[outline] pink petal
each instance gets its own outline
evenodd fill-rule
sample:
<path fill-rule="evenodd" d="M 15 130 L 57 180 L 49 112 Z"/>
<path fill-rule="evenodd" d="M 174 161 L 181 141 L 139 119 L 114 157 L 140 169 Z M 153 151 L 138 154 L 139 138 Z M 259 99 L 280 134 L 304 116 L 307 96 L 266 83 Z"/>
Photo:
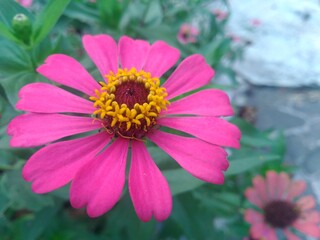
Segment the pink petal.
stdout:
<path fill-rule="evenodd" d="M 283 232 L 287 239 L 288 240 L 301 240 L 301 238 L 297 236 L 289 230 L 288 229 L 284 229 Z"/>
<path fill-rule="evenodd" d="M 165 117 L 163 118 L 159 118 L 157 122 L 160 125 L 165 126 L 179 130 L 190 134 L 203 140 L 216 145 L 238 148 L 241 146 L 239 142 L 241 135 L 240 130 L 234 125 L 222 119 L 214 117 Z"/>
<path fill-rule="evenodd" d="M 289 175 L 287 173 L 281 172 L 278 177 L 279 178 L 278 187 L 279 194 L 279 198 L 284 199 L 286 198 L 286 195 L 288 190 L 291 183 L 291 181 Z"/>
<path fill-rule="evenodd" d="M 274 171 L 268 171 L 266 174 L 266 181 L 267 191 L 269 196 L 269 200 L 279 199 L 280 198 L 278 192 L 278 182 L 279 184 L 278 174 Z"/>
<path fill-rule="evenodd" d="M 17 109 L 32 112 L 47 113 L 66 112 L 85 113 L 92 114 L 95 110 L 93 103 L 80 97 L 70 93 L 62 89 L 57 87 L 50 84 L 42 83 L 33 83 L 25 86 L 19 91 L 19 95 L 20 99 L 16 106 Z"/>
<path fill-rule="evenodd" d="M 255 178 L 254 176 L 253 182 L 254 188 L 258 196 L 263 204 L 264 205 L 269 201 L 269 197 L 268 199 L 266 184 L 264 178 L 263 178 L 260 176 L 256 176 Z"/>
<path fill-rule="evenodd" d="M 195 138 L 184 137 L 159 131 L 155 131 L 147 137 L 156 144 L 166 152 L 179 163 L 179 165 L 194 176 L 204 181 L 216 184 L 222 184 L 224 181 L 224 176 L 222 172 L 228 168 L 229 164 L 226 158 L 227 156 L 226 152 L 222 148 L 210 144 Z"/>
<path fill-rule="evenodd" d="M 263 208 L 264 207 L 264 203 L 261 199 L 259 195 L 255 189 L 253 188 L 247 188 L 245 192 L 245 195 L 248 200 L 253 204 L 260 208 Z"/>
<path fill-rule="evenodd" d="M 298 221 L 296 221 L 293 225 L 293 227 L 297 229 L 299 231 L 305 234 L 316 238 L 320 238 L 320 226 L 319 228 L 318 224 L 310 223 L 302 223 Z"/>
<path fill-rule="evenodd" d="M 319 212 L 316 210 L 308 210 L 310 211 L 306 210 L 308 211 L 302 211 L 301 215 L 297 221 L 300 223 L 320 223 L 320 212 Z"/>
<path fill-rule="evenodd" d="M 170 188 L 166 180 L 152 159 L 145 146 L 144 143 L 137 141 L 132 141 L 132 158 L 129 176 L 129 189 L 133 204 L 139 218 L 144 222 L 149 221 L 154 214 L 155 220 L 162 221 L 168 218 L 171 212 L 172 206 L 172 200 Z"/>
<path fill-rule="evenodd" d="M 143 66 L 144 71 L 149 72 L 151 73 L 152 77 L 157 77 L 159 78 L 175 64 L 178 60 L 180 56 L 180 54 L 179 50 L 170 46 L 164 42 L 162 41 L 156 41 L 151 47 L 146 60 L 144 67 Z"/>
<path fill-rule="evenodd" d="M 233 110 L 228 97 L 223 91 L 211 89 L 209 90 L 204 90 L 193 94 L 171 103 L 167 111 L 164 111 L 164 114 L 188 114 L 204 116 L 229 116 L 233 115 Z"/>
<path fill-rule="evenodd" d="M 264 218 L 262 214 L 252 209 L 247 209 L 244 213 L 244 217 L 245 221 L 251 224 L 262 222 L 264 222 Z"/>
<path fill-rule="evenodd" d="M 288 200 L 292 200 L 300 195 L 304 192 L 306 188 L 306 184 L 305 181 L 301 180 L 298 181 L 292 182 L 291 182 L 290 186 L 289 186 L 287 198 Z"/>
<path fill-rule="evenodd" d="M 252 237 L 252 238 L 257 239 L 275 240 L 277 240 L 278 239 L 276 234 L 275 229 L 274 229 L 266 224 L 264 223 L 256 223 L 251 226 L 250 233 Z"/>
<path fill-rule="evenodd" d="M 28 114 L 24 114 L 16 117 L 9 123 L 7 131 L 9 136 L 13 136 L 9 144 L 13 147 L 30 147 L 37 146 L 68 136 L 75 134 L 81 133 L 101 128 L 101 124 L 99 121 L 95 121 L 91 118 L 83 117 L 71 116 L 56 114 L 44 114 L 30 113 Z"/>
<path fill-rule="evenodd" d="M 168 93 L 168 99 L 171 99 L 182 94 L 201 87 L 209 83 L 214 75 L 214 71 L 205 61 L 204 57 L 198 54 L 196 54 L 185 58 L 173 73 L 163 85 L 166 89 Z"/>
<path fill-rule="evenodd" d="M 141 70 L 146 60 L 147 56 L 150 46 L 148 42 L 147 41 L 139 40 L 134 40 L 126 36 L 124 36 L 120 38 L 119 43 L 119 50 L 120 60 L 122 68 L 125 68 L 130 69 L 134 67 L 137 71 Z"/>
<path fill-rule="evenodd" d="M 51 80 L 60 84 L 76 89 L 85 93 L 91 96 L 95 95 L 94 90 L 96 89 L 100 89 L 100 86 L 92 77 L 80 63 L 71 57 L 61 54 L 53 54 L 46 59 L 44 64 L 37 68 L 37 72 L 41 74 Z"/>
<path fill-rule="evenodd" d="M 302 197 L 296 202 L 300 210 L 304 211 L 314 208 L 316 206 L 316 202 L 313 196 L 305 196 L 303 197 Z"/>
<path fill-rule="evenodd" d="M 70 196 L 71 205 L 75 208 L 81 208 L 87 205 L 87 212 L 90 217 L 97 217 L 109 211 L 118 201 L 121 195 L 125 181 L 125 175 L 126 161 L 129 144 L 128 140 L 121 138 L 119 138 L 109 146 L 106 150 L 80 169 L 80 170 L 76 175 L 71 185 Z"/>
<path fill-rule="evenodd" d="M 21 4 L 22 6 L 27 8 L 31 6 L 33 1 L 34 0 L 18 0 L 17 2 Z"/>
<path fill-rule="evenodd" d="M 105 131 L 91 136 L 78 139 L 60 142 L 51 144 L 41 149 L 31 156 L 23 168 L 22 175 L 26 181 L 32 181 L 32 190 L 37 193 L 45 193 L 56 189 L 66 184 L 73 179 L 75 175 L 83 165 L 85 165 L 88 161 L 92 160 L 97 153 L 101 151 L 104 146 L 106 146 L 111 139 L 111 135 L 108 135 Z"/>
<path fill-rule="evenodd" d="M 94 35 L 96 36 L 88 35 L 84 35 L 82 39 L 83 44 L 86 51 L 99 70 L 103 78 L 105 79 L 105 75 L 111 71 L 116 74 L 118 70 L 118 58 L 117 45 L 113 38 L 107 35 L 102 34 L 100 35 Z"/>

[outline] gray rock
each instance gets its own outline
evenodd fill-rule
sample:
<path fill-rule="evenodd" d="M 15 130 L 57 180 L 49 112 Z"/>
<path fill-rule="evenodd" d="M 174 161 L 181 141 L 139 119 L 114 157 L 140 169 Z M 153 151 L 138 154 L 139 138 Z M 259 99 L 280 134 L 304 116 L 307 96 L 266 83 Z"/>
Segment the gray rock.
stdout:
<path fill-rule="evenodd" d="M 237 35 L 242 39 L 251 43 L 246 49 L 243 61 L 239 62 L 236 66 L 236 70 L 249 81 L 254 84 L 272 86 L 283 86 L 294 87 L 301 86 L 320 85 L 320 5 L 318 0 L 270 0 L 266 1 L 256 0 L 248 0 L 244 1 L 230 0 L 231 12 L 231 16 L 229 24 L 229 30 L 233 35 Z"/>

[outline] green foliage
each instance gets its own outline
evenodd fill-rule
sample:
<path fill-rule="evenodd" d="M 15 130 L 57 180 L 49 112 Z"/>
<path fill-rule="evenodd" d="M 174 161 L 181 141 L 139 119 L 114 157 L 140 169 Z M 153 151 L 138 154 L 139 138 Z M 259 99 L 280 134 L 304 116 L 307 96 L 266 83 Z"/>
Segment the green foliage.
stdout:
<path fill-rule="evenodd" d="M 37 16 L 34 23 L 34 29 L 33 33 L 31 37 L 31 43 L 32 45 L 36 45 L 38 44 L 45 38 L 55 25 L 63 13 L 65 9 L 71 0 L 52 0 L 46 4 L 45 8 L 41 10 L 39 15 L 37 15 Z"/>

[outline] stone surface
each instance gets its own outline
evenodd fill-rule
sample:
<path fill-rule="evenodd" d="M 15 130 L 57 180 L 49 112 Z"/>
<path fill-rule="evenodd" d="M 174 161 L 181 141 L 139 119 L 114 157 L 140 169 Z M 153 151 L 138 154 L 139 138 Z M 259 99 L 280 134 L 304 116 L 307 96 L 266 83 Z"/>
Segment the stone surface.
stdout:
<path fill-rule="evenodd" d="M 314 194 L 317 199 L 319 211 L 320 209 L 320 120 L 320 116 L 319 112 L 320 106 L 320 89 L 304 88 L 281 88 L 267 87 L 249 86 L 246 103 L 257 108 L 257 120 L 256 125 L 259 129 L 264 130 L 272 128 L 282 130 L 286 138 L 287 153 L 285 159 L 286 162 L 297 167 L 296 169 L 295 176 L 298 179 L 305 179 L 309 184 L 308 193 Z M 312 238 L 304 238 L 307 239 L 314 239 Z"/>
<path fill-rule="evenodd" d="M 237 35 L 242 39 L 251 43 L 247 48 L 244 55 L 244 59 L 236 67 L 237 71 L 249 81 L 254 84 L 272 86 L 286 86 L 290 87 L 320 85 L 320 4 L 318 0 L 270 0 L 266 1 L 256 0 L 248 0 L 244 1 L 230 0 L 231 12 L 231 16 L 229 24 L 229 30 L 232 35 Z"/>

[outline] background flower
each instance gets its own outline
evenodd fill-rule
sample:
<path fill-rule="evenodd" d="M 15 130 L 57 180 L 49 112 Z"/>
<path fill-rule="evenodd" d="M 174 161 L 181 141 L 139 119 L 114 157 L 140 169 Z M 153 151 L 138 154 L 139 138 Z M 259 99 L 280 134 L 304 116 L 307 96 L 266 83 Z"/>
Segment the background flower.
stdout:
<path fill-rule="evenodd" d="M 197 28 L 189 24 L 182 24 L 180 28 L 177 37 L 178 41 L 183 44 L 192 43 L 198 42 L 197 41 L 197 37 L 199 34 L 199 32 Z"/>
<path fill-rule="evenodd" d="M 22 5 L 22 6 L 27 8 L 31 6 L 33 1 L 34 0 L 15 0 Z"/>
<path fill-rule="evenodd" d="M 248 188 L 245 193 L 247 199 L 258 208 L 258 211 L 253 209 L 247 209 L 244 214 L 244 217 L 247 222 L 251 224 L 250 233 L 253 238 L 260 239 L 278 239 L 276 233 L 276 229 L 281 229 L 284 235 L 289 239 L 301 239 L 294 233 L 293 228 L 304 234 L 319 238 L 320 236 L 320 213 L 315 209 L 316 203 L 314 197 L 310 196 L 302 196 L 307 184 L 302 180 L 298 181 L 291 180 L 288 174 L 283 172 L 279 174 L 273 171 L 268 171 L 265 179 L 257 175 L 253 180 L 253 187 Z"/>

